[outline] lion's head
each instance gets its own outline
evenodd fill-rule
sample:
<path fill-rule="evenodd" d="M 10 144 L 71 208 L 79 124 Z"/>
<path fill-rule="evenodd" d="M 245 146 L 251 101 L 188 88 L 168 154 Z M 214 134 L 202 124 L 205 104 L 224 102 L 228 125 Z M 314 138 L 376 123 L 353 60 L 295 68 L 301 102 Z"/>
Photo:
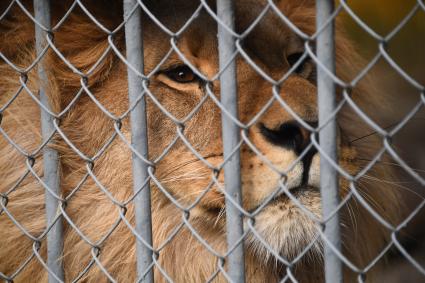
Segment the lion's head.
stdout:
<path fill-rule="evenodd" d="M 291 262 L 307 248 L 308 252 L 295 264 L 294 271 L 299 278 L 313 282 L 321 279 L 321 242 L 317 239 L 319 225 L 311 216 L 321 219 L 321 204 L 319 183 L 319 154 L 309 139 L 318 122 L 316 75 L 316 66 L 308 57 L 301 62 L 305 42 L 270 7 L 255 27 L 250 26 L 263 11 L 266 1 L 239 1 L 236 6 L 236 32 L 241 34 L 250 29 L 240 43 L 245 54 L 236 55 L 239 122 L 244 142 L 240 145 L 242 196 L 243 208 L 249 212 L 259 211 L 254 217 L 257 234 L 249 233 L 245 240 L 247 278 L 249 282 L 273 281 L 285 276 L 286 268 L 269 249 Z M 218 253 L 226 253 L 225 207 L 221 107 L 218 103 L 220 93 L 217 33 L 217 23 L 205 9 L 201 9 L 194 20 L 173 39 L 145 14 L 143 24 L 145 73 L 150 75 L 146 94 L 149 158 L 153 163 L 150 180 L 152 200 L 153 241 L 162 271 L 155 267 L 157 281 L 164 280 L 163 271 L 177 282 L 199 282 L 207 280 L 217 269 L 218 259 L 193 234 L 193 229 Z M 130 229 L 120 220 L 120 202 L 128 209 L 125 217 L 134 225 L 133 202 L 125 203 L 133 197 L 131 154 L 128 145 L 131 136 L 129 116 L 115 120 L 129 110 L 126 66 L 111 50 L 103 56 L 109 45 L 108 36 L 77 9 L 55 34 L 55 44 L 68 61 L 81 71 L 87 71 L 102 57 L 100 64 L 85 78 L 76 74 L 52 51 L 48 55 L 50 85 L 49 94 L 56 111 L 63 110 L 72 101 L 83 83 L 89 87 L 90 95 L 83 93 L 60 121 L 61 133 L 52 145 L 60 154 L 63 196 L 69 196 L 66 207 L 64 263 L 66 280 L 74 279 L 90 262 L 92 245 L 103 238 L 113 226 L 113 232 L 100 244 L 100 261 L 115 279 L 124 280 L 135 279 L 135 238 Z M 344 248 L 346 256 L 361 267 L 376 256 L 385 242 L 385 230 L 353 199 L 341 210 Z M 356 175 L 365 165 L 379 145 L 352 143 L 365 126 L 348 106 L 343 106 L 338 117 L 338 144 L 339 164 L 348 174 Z M 35 149 L 41 143 L 38 131 L 39 107 L 27 96 L 21 95 L 3 116 L 2 125 L 19 144 L 28 149 Z M 25 188 L 11 195 L 8 209 L 32 234 L 42 233 L 44 226 L 43 194 L 36 179 L 22 184 Z M 173 32 L 179 31 L 198 8 L 198 1 L 152 1 L 148 7 L 161 23 Z M 315 1 L 276 1 L 275 7 L 306 34 L 313 34 L 315 30 Z M 358 189 L 366 201 L 389 221 L 394 221 L 398 206 L 395 192 L 376 185 L 365 185 L 359 180 Z M 24 23 L 18 32 L 22 36 L 12 43 L 26 45 L 21 52 L 4 46 L 4 53 L 14 58 L 18 64 L 25 65 L 34 58 L 31 41 L 32 23 L 17 11 L 2 28 L 10 32 L 16 17 Z M 0 272 L 10 274 L 31 251 L 32 241 L 22 235 L 18 240 L 0 249 Z M 348 80 L 357 73 L 351 61 L 359 59 L 339 28 L 336 42 L 338 75 Z M 2 159 L 2 178 L 7 179 L 1 187 L 3 193 L 8 189 L 25 167 L 17 161 L 12 168 L 4 157 L 18 156 L 23 164 L 25 160 L 4 138 L 1 142 Z M 18 80 L 4 79 L 14 75 L 12 70 L 2 63 L 1 72 L 3 104 L 18 86 Z M 366 86 L 360 86 L 352 91 L 353 100 L 361 106 L 372 105 L 376 99 Z M 2 238 L 10 240 L 21 233 L 4 213 L 0 218 Z M 96 7 L 100 22 L 111 28 L 121 20 L 105 9 Z M 119 32 L 110 38 L 120 53 L 125 54 L 124 33 Z M 17 278 L 27 279 L 30 274 L 42 266 L 33 260 Z M 98 267 L 92 267 L 85 276 L 90 280 L 103 279 L 104 275 Z M 341 198 L 350 191 L 348 180 L 340 177 Z M 29 87 L 36 91 L 38 82 L 34 74 L 29 74 Z M 59 4 L 54 10 L 56 20 L 64 13 L 63 7 Z M 288 197 L 288 192 L 312 214 L 307 213 Z M 191 228 L 181 224 L 183 215 L 188 218 Z M 36 158 L 36 167 L 41 175 L 42 170 Z M 83 156 L 96 159 L 87 163 Z M 384 176 L 386 172 L 378 171 L 375 176 Z M 12 45 L 4 36 L 2 43 Z M 90 175 L 81 184 L 89 169 Z M 182 207 L 191 208 L 183 213 Z"/>

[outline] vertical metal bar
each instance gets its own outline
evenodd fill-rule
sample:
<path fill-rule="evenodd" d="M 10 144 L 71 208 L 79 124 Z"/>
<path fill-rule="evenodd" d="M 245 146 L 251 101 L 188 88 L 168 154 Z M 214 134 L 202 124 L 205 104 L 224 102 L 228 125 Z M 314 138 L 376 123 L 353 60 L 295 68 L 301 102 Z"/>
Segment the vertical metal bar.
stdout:
<path fill-rule="evenodd" d="M 220 76 L 221 92 L 221 103 L 231 115 L 238 118 L 237 80 L 236 82 L 236 63 L 234 60 Z M 225 189 L 228 195 L 232 197 L 235 202 L 241 204 L 241 185 L 240 162 L 240 152 L 236 151 L 224 166 L 224 171 Z M 233 247 L 241 238 L 243 234 L 243 216 L 239 209 L 235 206 L 226 197 L 226 213 L 227 243 L 229 248 Z M 239 127 L 222 111 L 223 154 L 226 160 L 232 153 L 240 140 Z M 232 252 L 228 257 L 228 273 L 233 282 L 237 283 L 245 281 L 244 261 L 244 247 L 242 241 Z M 218 23 L 219 63 L 221 69 L 230 61 L 235 50 L 235 38 L 224 28 Z M 229 27 L 230 29 L 234 30 L 234 12 L 233 1 L 225 0 L 217 0 L 217 14 L 222 23 Z"/>
<path fill-rule="evenodd" d="M 125 33 L 127 60 L 131 66 L 139 72 L 143 74 L 144 66 L 141 9 L 139 6 L 125 23 Z M 134 199 L 136 225 L 135 226 L 136 231 L 148 244 L 152 245 L 151 199 L 149 181 Z M 131 141 L 133 148 L 148 160 L 147 120 L 145 99 L 143 98 L 130 113 L 131 129 L 132 136 Z M 138 240 L 136 246 L 137 269 L 139 280 L 150 283 L 154 282 L 153 270 L 146 272 L 152 263 L 152 250 Z M 132 157 L 133 171 L 133 184 L 135 193 L 140 190 L 148 177 L 148 165 L 133 153 Z M 128 67 L 128 92 L 130 105 L 136 102 L 143 92 L 142 78 L 140 77 Z M 137 3 L 137 0 L 124 0 L 124 18 L 127 19 Z M 144 278 L 140 278 L 145 273 Z"/>
<path fill-rule="evenodd" d="M 326 218 L 336 209 L 339 203 L 339 194 L 338 175 L 336 170 L 326 159 L 322 157 L 320 163 L 320 182 L 323 212 L 323 217 Z M 326 121 L 330 118 L 336 106 L 336 100 L 335 85 L 332 78 L 318 66 L 317 78 L 318 90 L 319 126 L 323 126 Z M 334 22 L 333 20 L 318 36 L 317 41 L 317 57 L 324 67 L 335 74 Z M 320 146 L 325 154 L 337 163 L 337 140 L 336 119 L 332 119 L 319 133 Z M 325 244 L 324 250 L 325 264 L 325 278 L 328 283 L 335 283 L 343 281 L 342 268 L 342 264 L 337 254 L 334 253 L 329 246 Z M 341 246 L 340 235 L 340 225 L 338 212 L 325 223 L 325 229 L 324 234 L 331 244 L 339 250 Z M 334 0 L 316 0 L 316 6 L 317 12 L 316 25 L 318 29 L 324 25 L 331 16 L 334 9 Z"/>
<path fill-rule="evenodd" d="M 57 278 L 63 281 L 64 275 L 61 258 L 63 249 L 62 219 L 58 219 L 47 235 L 47 264 L 50 271 L 55 274 Z M 46 145 L 43 150 L 43 179 L 45 183 L 55 195 L 60 195 L 59 159 L 57 151 Z M 50 15 L 50 0 L 34 0 L 34 12 L 36 21 L 48 29 L 50 29 L 51 20 Z M 48 96 L 46 92 L 46 88 L 48 84 L 48 77 L 45 68 L 43 59 L 38 63 L 39 91 L 40 101 L 47 109 L 51 109 Z M 45 195 L 46 209 L 47 227 L 51 226 L 58 213 L 59 200 L 53 195 L 46 190 Z M 55 129 L 53 123 L 54 117 L 41 108 L 41 126 L 43 141 L 49 138 L 52 133 Z M 46 44 L 45 38 L 47 34 L 41 27 L 35 24 L 36 48 L 37 54 L 41 54 Z M 59 282 L 56 278 L 49 273 L 48 282 Z"/>

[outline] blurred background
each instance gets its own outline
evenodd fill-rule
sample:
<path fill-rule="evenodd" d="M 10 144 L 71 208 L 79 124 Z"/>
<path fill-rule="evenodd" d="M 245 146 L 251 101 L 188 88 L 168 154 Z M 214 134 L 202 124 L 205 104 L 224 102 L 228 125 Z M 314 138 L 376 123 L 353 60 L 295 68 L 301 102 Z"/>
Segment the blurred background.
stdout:
<path fill-rule="evenodd" d="M 355 14 L 366 24 L 378 34 L 384 37 L 391 33 L 417 6 L 417 10 L 405 24 L 387 43 L 386 49 L 391 57 L 403 71 L 422 85 L 425 85 L 425 5 L 419 6 L 419 0 L 354 0 L 346 2 Z M 390 107 L 390 113 L 386 113 L 386 123 L 390 125 L 402 120 L 421 100 L 421 93 L 405 79 L 382 58 L 373 69 L 380 74 L 376 87 L 385 93 L 385 97 Z M 421 178 L 425 178 L 425 97 L 422 92 L 422 107 L 394 137 L 393 143 L 397 151 L 405 161 Z M 413 219 L 400 234 L 403 245 L 412 257 L 425 269 L 425 207 Z M 379 282 L 393 283 L 398 282 L 425 282 L 425 278 L 401 253 L 394 249 L 388 258 L 388 268 L 383 272 Z M 369 61 L 379 52 L 379 42 L 361 27 L 345 10 L 340 16 L 359 52 Z M 425 198 L 425 188 L 406 173 L 396 163 L 392 165 L 399 168 L 400 178 L 399 186 L 403 189 L 408 211 L 413 211 Z M 341 4 L 336 0 L 336 5 Z"/>

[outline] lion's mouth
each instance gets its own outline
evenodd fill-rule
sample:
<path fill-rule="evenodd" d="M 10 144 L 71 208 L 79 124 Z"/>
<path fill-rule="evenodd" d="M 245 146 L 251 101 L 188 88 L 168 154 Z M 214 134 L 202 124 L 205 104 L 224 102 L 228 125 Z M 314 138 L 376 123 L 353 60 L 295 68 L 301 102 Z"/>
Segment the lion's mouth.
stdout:
<path fill-rule="evenodd" d="M 300 198 L 306 196 L 310 193 L 319 191 L 319 189 L 315 187 L 307 185 L 303 185 L 292 188 L 286 192 L 284 191 L 279 192 L 277 195 L 270 200 L 267 200 L 259 204 L 253 208 L 247 210 L 248 213 L 252 214 L 257 212 L 257 210 L 261 210 L 263 207 L 279 205 L 291 203 L 293 204 L 302 206 L 303 204 Z M 224 207 L 209 207 L 205 210 L 215 215 L 222 214 L 225 209 Z"/>
<path fill-rule="evenodd" d="M 289 261 L 294 260 L 298 255 L 306 253 L 320 255 L 320 244 L 317 240 L 317 224 L 311 217 L 311 213 L 320 220 L 320 197 L 318 188 L 307 185 L 303 185 L 292 188 L 285 192 L 282 192 L 267 202 L 265 202 L 252 211 L 253 217 L 245 218 L 244 225 L 244 229 L 250 232 L 247 241 L 248 246 L 252 248 L 252 252 L 264 257 L 266 260 L 265 264 L 269 264 L 267 260 L 275 257 L 269 251 L 278 251 L 279 256 Z"/>
<path fill-rule="evenodd" d="M 270 200 L 264 202 L 251 209 L 248 210 L 249 213 L 255 213 L 259 209 L 263 208 L 265 206 L 270 206 L 286 204 L 291 203 L 297 206 L 299 205 L 302 206 L 303 204 L 300 199 L 302 197 L 308 196 L 308 194 L 314 192 L 318 192 L 319 188 L 313 186 L 307 185 L 302 185 L 296 187 L 285 190 L 286 191 L 282 190 L 275 196 Z"/>
<path fill-rule="evenodd" d="M 296 199 L 300 198 L 298 197 L 306 195 L 309 192 L 313 191 L 317 191 L 320 189 L 318 188 L 313 186 L 307 185 L 302 185 L 287 190 L 286 192 L 282 191 L 279 195 L 274 198 L 273 199 L 274 202 L 278 202 L 284 200 L 286 201 L 292 199 L 290 198 Z"/>

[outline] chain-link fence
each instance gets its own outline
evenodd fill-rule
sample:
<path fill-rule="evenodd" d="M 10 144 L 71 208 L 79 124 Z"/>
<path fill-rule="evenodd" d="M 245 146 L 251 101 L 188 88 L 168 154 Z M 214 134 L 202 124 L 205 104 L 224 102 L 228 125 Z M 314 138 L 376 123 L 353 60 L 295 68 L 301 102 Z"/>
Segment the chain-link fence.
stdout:
<path fill-rule="evenodd" d="M 424 187 L 423 171 L 410 166 L 393 144 L 393 139 L 422 109 L 425 103 L 424 84 L 412 76 L 387 51 L 391 41 L 416 14 L 425 13 L 425 2 L 418 0 L 398 24 L 388 34 L 379 34 L 358 16 L 347 1 L 248 1 L 183 1 L 104 0 L 92 1 L 2 0 L 0 14 L 0 124 L 0 278 L 6 282 L 104 282 L 343 282 L 378 282 L 388 256 L 397 254 L 424 276 L 425 266 L 403 245 L 403 229 L 420 213 L 425 202 L 422 198 L 413 208 L 403 202 L 403 193 L 418 193 L 399 182 L 400 175 L 395 168 L 408 174 L 419 189 Z M 400 119 L 388 126 L 377 122 L 392 109 L 385 106 L 385 95 L 376 82 L 383 77 L 372 70 L 383 60 L 415 90 L 415 105 Z M 369 62 L 361 60 L 337 18 L 343 12 L 373 39 L 379 49 Z"/>

